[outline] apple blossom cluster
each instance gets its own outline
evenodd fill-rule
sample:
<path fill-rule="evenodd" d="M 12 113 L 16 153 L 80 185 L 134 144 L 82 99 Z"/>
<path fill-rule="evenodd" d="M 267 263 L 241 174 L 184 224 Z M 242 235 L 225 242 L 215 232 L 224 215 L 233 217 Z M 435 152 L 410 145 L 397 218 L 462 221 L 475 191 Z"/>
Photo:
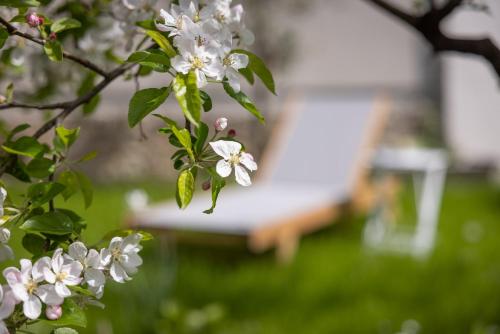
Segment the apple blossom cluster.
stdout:
<path fill-rule="evenodd" d="M 123 283 L 131 279 L 131 275 L 135 274 L 142 263 L 142 259 L 138 254 L 142 247 L 140 243 L 142 236 L 137 232 L 124 238 L 115 236 L 110 242 L 109 246 L 98 251 L 94 249 L 88 249 L 83 243 L 78 241 L 69 245 L 67 253 L 61 248 L 56 249 L 51 257 L 45 256 L 33 262 L 28 259 L 20 259 L 20 269 L 13 267 L 8 267 L 3 271 L 3 275 L 7 282 L 0 290 L 0 295 L 3 299 L 0 306 L 0 319 L 7 319 L 14 311 L 15 305 L 22 303 L 22 312 L 26 318 L 34 320 L 41 316 L 43 306 L 45 303 L 45 314 L 48 320 L 56 320 L 62 316 L 62 310 L 61 306 L 66 298 L 78 295 L 79 291 L 73 287 L 85 288 L 92 293 L 95 298 L 100 299 L 103 295 L 106 280 L 110 278 L 119 283 Z M 0 326 L 0 333 L 3 333 L 1 325 Z"/>
<path fill-rule="evenodd" d="M 220 81 L 227 77 L 228 83 L 236 93 L 240 91 L 240 77 L 239 70 L 247 67 L 249 63 L 249 56 L 233 51 L 239 47 L 244 47 L 253 43 L 254 37 L 250 30 L 246 28 L 243 21 L 244 11 L 242 4 L 231 7 L 232 0 L 211 0 L 201 4 L 196 0 L 180 0 L 178 5 L 172 4 L 170 12 L 163 10 L 159 11 L 164 22 L 157 22 L 156 26 L 158 30 L 168 32 L 180 54 L 172 59 L 172 66 L 178 72 L 185 74 L 191 71 L 195 72 L 199 89 L 205 85 L 209 79 Z"/>

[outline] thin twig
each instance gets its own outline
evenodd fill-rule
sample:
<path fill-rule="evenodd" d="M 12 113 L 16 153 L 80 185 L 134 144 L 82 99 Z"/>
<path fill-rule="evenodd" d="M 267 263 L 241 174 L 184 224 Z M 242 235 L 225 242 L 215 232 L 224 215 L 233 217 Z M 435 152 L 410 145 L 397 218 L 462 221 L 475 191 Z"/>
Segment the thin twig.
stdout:
<path fill-rule="evenodd" d="M 44 46 L 46 42 L 44 39 L 41 39 L 26 33 L 20 31 L 14 26 L 4 19 L 5 18 L 0 17 L 0 22 L 7 30 L 10 35 L 15 35 L 31 41 L 37 44 Z M 97 65 L 86 59 L 81 58 L 66 51 L 63 51 L 63 57 L 71 60 L 91 70 L 104 77 L 106 77 L 107 73 L 106 71 L 102 69 Z"/>
<path fill-rule="evenodd" d="M 43 110 L 63 109 L 70 105 L 71 101 L 69 102 L 64 102 L 51 104 L 43 105 L 28 104 L 24 103 L 14 102 L 9 103 L 0 105 L 0 110 L 16 108 L 34 109 Z"/>

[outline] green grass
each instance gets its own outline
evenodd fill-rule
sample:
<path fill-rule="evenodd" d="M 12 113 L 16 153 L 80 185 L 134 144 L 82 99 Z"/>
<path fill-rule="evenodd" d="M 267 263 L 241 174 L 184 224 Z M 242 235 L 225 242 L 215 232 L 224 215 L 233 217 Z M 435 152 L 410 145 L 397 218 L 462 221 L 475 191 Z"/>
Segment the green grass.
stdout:
<path fill-rule="evenodd" d="M 448 183 L 444 200 L 436 249 L 427 260 L 415 260 L 407 256 L 380 254 L 363 248 L 360 240 L 364 218 L 353 217 L 321 232 L 303 239 L 297 256 L 289 266 L 277 265 L 272 253 L 255 257 L 238 248 L 215 249 L 200 247 L 177 246 L 172 240 L 165 244 L 159 238 L 144 249 L 145 265 L 133 281 L 125 285 L 109 284 L 104 297 L 105 310 L 93 309 L 89 311 L 89 326 L 83 333 L 253 333 L 264 334 L 299 333 L 382 333 L 393 334 L 401 331 L 402 323 L 411 318 L 420 324 L 422 333 L 497 333 L 496 325 L 500 323 L 500 191 L 482 180 L 451 179 Z M 94 206 L 85 212 L 79 210 L 89 221 L 88 241 L 97 241 L 100 235 L 119 226 L 124 216 L 123 194 L 134 186 L 109 186 L 97 188 Z M 171 187 L 153 183 L 140 184 L 157 199 L 171 195 Z M 79 209 L 81 204 L 74 200 L 69 206 Z M 216 303 L 204 311 L 195 311 Z"/>

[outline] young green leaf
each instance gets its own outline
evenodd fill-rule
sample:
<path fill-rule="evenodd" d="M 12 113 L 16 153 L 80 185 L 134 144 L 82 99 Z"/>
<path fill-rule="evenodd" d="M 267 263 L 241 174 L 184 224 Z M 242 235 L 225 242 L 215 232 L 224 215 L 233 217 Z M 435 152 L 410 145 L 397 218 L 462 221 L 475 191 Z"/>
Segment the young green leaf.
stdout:
<path fill-rule="evenodd" d="M 76 171 L 72 171 L 76 174 L 80 190 L 82 194 L 84 201 L 84 207 L 87 209 L 92 204 L 93 196 L 93 188 L 92 183 L 88 177 L 84 174 L 80 172 Z"/>
<path fill-rule="evenodd" d="M 48 202 L 61 193 L 66 189 L 65 185 L 60 183 L 50 182 L 39 182 L 41 183 L 36 183 L 30 186 L 28 189 L 27 195 L 32 207 L 39 207 Z"/>
<path fill-rule="evenodd" d="M 44 45 L 44 50 L 49 59 L 56 62 L 62 61 L 63 57 L 63 50 L 60 42 L 56 40 L 52 41 L 47 41 Z"/>
<path fill-rule="evenodd" d="M 167 72 L 170 67 L 170 58 L 166 54 L 166 53 L 161 50 L 152 50 L 148 51 L 138 51 L 129 56 L 127 62 L 133 63 L 137 63 L 143 66 L 150 67 L 154 70 L 160 72 Z"/>
<path fill-rule="evenodd" d="M 212 177 L 212 182 L 211 186 L 212 192 L 212 205 L 210 209 L 204 211 L 205 214 L 212 214 L 216 206 L 217 201 L 220 191 L 224 188 L 226 184 L 225 180 L 224 180 L 217 175 L 218 176 Z"/>
<path fill-rule="evenodd" d="M 63 126 L 58 126 L 56 129 L 56 134 L 57 136 L 61 141 L 65 147 L 66 148 L 68 148 L 72 146 L 72 145 L 76 140 L 79 136 L 80 130 L 80 128 L 71 129 L 67 129 Z"/>
<path fill-rule="evenodd" d="M 56 235 L 62 235 L 69 234 L 73 232 L 73 224 L 70 218 L 63 214 L 59 212 L 48 212 L 41 215 L 31 217 L 23 223 L 19 228 L 28 232 L 41 233 Z"/>
<path fill-rule="evenodd" d="M 208 125 L 202 122 L 196 131 L 197 137 L 194 147 L 194 152 L 195 150 L 196 155 L 200 155 L 202 152 L 204 145 L 209 133 L 209 129 Z"/>
<path fill-rule="evenodd" d="M 228 83 L 224 83 L 223 86 L 227 94 L 234 99 L 242 106 L 258 119 L 262 124 L 265 124 L 265 119 L 263 116 L 253 103 L 244 93 L 240 91 L 240 92 L 236 93 L 233 89 Z"/>
<path fill-rule="evenodd" d="M 22 244 L 25 249 L 35 256 L 43 254 L 46 242 L 44 238 L 36 234 L 28 233 L 26 234 L 25 234 L 22 240 Z"/>
<path fill-rule="evenodd" d="M 251 52 L 244 50 L 240 49 L 232 50 L 232 53 L 244 54 L 249 57 L 249 63 L 248 68 L 254 72 L 261 80 L 264 84 L 272 93 L 276 95 L 275 82 L 272 74 L 265 64 L 263 60 Z M 249 79 L 246 74 L 244 74 L 245 78 Z"/>
<path fill-rule="evenodd" d="M 162 104 L 163 104 L 168 97 L 171 91 L 171 87 L 166 87 L 158 89 L 156 88 L 151 88 L 138 91 L 134 95 L 130 101 L 129 105 L 128 120 L 129 125 L 131 128 L 135 126 L 150 113 L 158 108 Z"/>
<path fill-rule="evenodd" d="M 91 182 L 89 178 L 84 174 L 80 172 L 72 170 L 66 170 L 59 175 L 58 182 L 62 184 L 66 187 L 62 195 L 65 200 L 66 200 L 76 193 L 78 191 L 80 191 L 83 197 L 85 209 L 91 205 L 93 198 L 93 187 Z"/>
<path fill-rule="evenodd" d="M 3 48 L 4 45 L 10 35 L 9 34 L 7 30 L 2 27 L 0 27 L 0 49 Z"/>
<path fill-rule="evenodd" d="M 179 104 L 185 116 L 191 123 L 198 128 L 201 116 L 201 101 L 200 92 L 197 86 L 197 81 L 195 73 L 192 71 L 186 75 L 178 73 L 173 83 L 173 89 Z"/>
<path fill-rule="evenodd" d="M 210 95 L 205 92 L 201 90 L 200 91 L 200 96 L 202 100 L 204 112 L 209 112 L 212 108 L 212 101 Z"/>
<path fill-rule="evenodd" d="M 177 193 L 176 195 L 179 207 L 182 209 L 184 209 L 188 206 L 192 199 L 194 191 L 195 185 L 195 179 L 193 175 L 190 170 L 185 170 L 180 173 L 178 178 L 177 185 Z"/>
<path fill-rule="evenodd" d="M 81 23 L 77 20 L 72 18 L 62 18 L 60 19 L 55 21 L 51 26 L 51 32 L 58 33 L 67 30 L 81 27 Z"/>
<path fill-rule="evenodd" d="M 41 3 L 35 0 L 0 0 L 0 6 L 6 6 L 19 8 L 30 7 L 38 7 Z"/>
<path fill-rule="evenodd" d="M 8 153 L 19 155 L 26 156 L 34 158 L 45 150 L 47 148 L 41 144 L 35 139 L 27 136 L 23 136 L 13 142 L 9 142 L 2 145 L 2 148 Z"/>
<path fill-rule="evenodd" d="M 24 123 L 15 127 L 8 135 L 6 139 L 6 141 L 10 141 L 15 135 L 31 127 L 31 125 L 26 123 Z"/>
<path fill-rule="evenodd" d="M 247 80 L 249 84 L 253 85 L 255 83 L 255 79 L 252 71 L 247 67 L 248 68 L 245 68 L 239 69 L 239 73 L 243 75 L 246 80 Z"/>
<path fill-rule="evenodd" d="M 148 36 L 149 36 L 157 43 L 160 48 L 164 50 L 167 55 L 171 58 L 176 57 L 177 53 L 171 44 L 167 37 L 166 37 L 161 33 L 157 31 L 149 30 L 146 31 L 146 32 Z"/>
<path fill-rule="evenodd" d="M 45 178 L 54 173 L 55 169 L 55 163 L 50 159 L 45 158 L 41 156 L 40 158 L 36 158 L 30 161 L 27 165 L 25 169 L 28 174 L 33 177 L 43 179 L 41 178 Z"/>

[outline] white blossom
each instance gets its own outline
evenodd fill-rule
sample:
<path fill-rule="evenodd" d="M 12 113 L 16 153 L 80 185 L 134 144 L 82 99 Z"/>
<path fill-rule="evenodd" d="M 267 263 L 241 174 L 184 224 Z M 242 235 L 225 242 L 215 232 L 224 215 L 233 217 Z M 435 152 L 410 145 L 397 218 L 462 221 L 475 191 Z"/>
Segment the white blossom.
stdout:
<path fill-rule="evenodd" d="M 137 253 L 143 248 L 139 243 L 142 238 L 141 234 L 135 233 L 123 238 L 119 237 L 115 237 L 111 240 L 108 248 L 101 250 L 101 257 L 104 264 L 109 267 L 111 277 L 117 282 L 122 283 L 132 278 L 129 277 L 137 272 L 137 267 L 142 264 L 142 259 Z"/>
<path fill-rule="evenodd" d="M 215 153 L 224 158 L 217 163 L 216 168 L 217 173 L 222 177 L 228 177 L 232 172 L 233 166 L 235 170 L 235 176 L 237 183 L 243 186 L 251 186 L 251 179 L 246 169 L 253 171 L 257 170 L 258 167 L 251 154 L 242 151 L 242 146 L 239 142 L 219 140 L 215 142 L 210 142 L 210 144 Z"/>
<path fill-rule="evenodd" d="M 62 307 L 59 305 L 49 305 L 48 307 L 47 305 L 46 311 L 45 313 L 47 318 L 50 320 L 55 320 L 59 319 L 62 315 Z"/>
<path fill-rule="evenodd" d="M 39 260 L 43 260 L 46 265 L 44 266 L 43 271 L 44 277 L 47 282 L 54 284 L 56 293 L 63 298 L 70 297 L 71 292 L 68 286 L 72 286 L 79 285 L 82 280 L 81 275 L 83 268 L 82 264 L 80 262 L 69 259 L 65 259 L 63 256 L 62 249 L 60 248 L 54 252 L 52 259 L 45 257 Z"/>
<path fill-rule="evenodd" d="M 228 47 L 223 48 L 223 53 L 222 62 L 224 70 L 224 76 L 228 79 L 228 84 L 232 87 L 235 92 L 239 92 L 241 90 L 240 81 L 240 75 L 238 71 L 239 70 L 247 67 L 249 62 L 249 57 L 244 54 L 235 53 L 231 53 L 231 49 Z"/>
<path fill-rule="evenodd" d="M 207 77 L 210 78 L 222 79 L 222 74 L 223 70 L 222 65 L 218 60 L 217 53 L 212 49 L 202 46 L 198 46 L 196 41 L 191 41 L 183 38 L 179 43 L 179 50 L 181 55 L 177 56 L 172 59 L 172 65 L 176 71 L 185 74 L 191 71 L 195 72 L 197 79 L 197 84 L 199 88 L 205 86 L 207 82 Z"/>
<path fill-rule="evenodd" d="M 9 334 L 9 333 L 3 320 L 11 316 L 14 310 L 16 305 L 19 301 L 12 292 L 11 288 L 7 285 L 1 286 L 0 284 L 0 334 Z"/>
<path fill-rule="evenodd" d="M 88 250 L 86 246 L 81 242 L 73 242 L 68 249 L 68 254 L 71 259 L 79 262 L 82 266 L 84 277 L 84 282 L 88 284 L 89 289 L 94 293 L 97 298 L 101 298 L 103 294 L 106 279 L 104 273 L 102 272 L 103 266 L 99 252 L 94 249 Z"/>
<path fill-rule="evenodd" d="M 14 267 L 7 268 L 2 272 L 16 299 L 23 302 L 23 312 L 26 317 L 30 319 L 36 319 L 40 316 L 42 308 L 42 302 L 48 305 L 61 305 L 64 299 L 56 293 L 54 285 L 46 284 L 39 285 L 44 281 L 44 268 L 46 265 L 45 260 L 39 259 L 33 266 L 31 261 L 27 259 L 20 260 L 21 270 Z"/>

